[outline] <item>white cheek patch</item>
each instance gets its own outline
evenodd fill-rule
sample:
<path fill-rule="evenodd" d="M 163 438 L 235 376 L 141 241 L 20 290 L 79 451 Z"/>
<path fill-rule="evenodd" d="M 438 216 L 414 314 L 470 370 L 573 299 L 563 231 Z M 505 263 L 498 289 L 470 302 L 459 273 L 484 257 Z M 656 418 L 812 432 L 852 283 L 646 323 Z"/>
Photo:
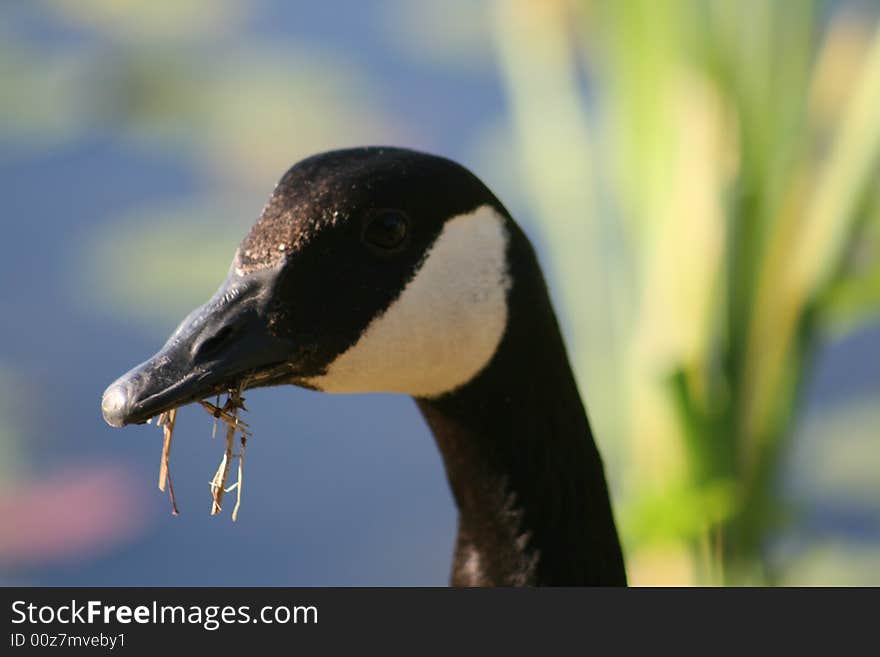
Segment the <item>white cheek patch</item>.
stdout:
<path fill-rule="evenodd" d="M 507 233 L 502 216 L 492 206 L 482 206 L 473 212 L 448 220 L 419 270 L 400 295 L 382 315 L 373 320 L 355 344 L 331 363 L 324 375 L 311 379 L 308 383 L 325 392 L 397 392 L 419 397 L 435 397 L 457 388 L 471 380 L 486 366 L 498 347 L 507 323 L 507 291 L 510 286 L 506 262 Z"/>

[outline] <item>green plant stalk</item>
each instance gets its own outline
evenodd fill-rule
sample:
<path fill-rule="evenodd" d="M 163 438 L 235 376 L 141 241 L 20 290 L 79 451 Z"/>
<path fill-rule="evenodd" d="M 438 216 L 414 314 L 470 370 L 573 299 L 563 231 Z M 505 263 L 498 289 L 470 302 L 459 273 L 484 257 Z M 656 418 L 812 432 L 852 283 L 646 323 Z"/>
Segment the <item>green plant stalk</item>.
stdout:
<path fill-rule="evenodd" d="M 831 156 L 819 174 L 814 192 L 776 223 L 760 273 L 752 317 L 748 327 L 745 362 L 736 411 L 737 442 L 741 445 L 742 510 L 729 528 L 727 552 L 741 565 L 757 556 L 773 517 L 770 502 L 780 454 L 784 451 L 801 388 L 815 349 L 815 314 L 817 301 L 834 279 L 858 223 L 857 205 L 867 185 L 874 179 L 880 147 L 880 35 L 878 31 L 857 86 L 839 128 Z M 795 186 L 795 195 L 805 191 Z"/>
<path fill-rule="evenodd" d="M 607 446 L 620 443 L 613 438 L 622 434 L 618 376 L 613 365 L 616 359 L 615 296 L 608 287 L 613 280 L 601 219 L 593 189 L 592 141 L 586 118 L 586 110 L 578 90 L 576 43 L 569 28 L 569 8 L 563 3 L 541 3 L 505 0 L 493 4 L 493 21 L 496 50 L 509 99 L 523 177 L 538 216 L 544 218 L 543 235 L 555 258 L 546 264 L 550 277 L 560 280 L 561 309 L 568 333 L 579 338 L 569 342 L 581 391 L 588 400 L 593 430 Z M 604 301 L 600 307 L 585 308 L 585 299 Z"/>
<path fill-rule="evenodd" d="M 656 304 L 654 294 L 669 295 L 669 289 L 653 284 L 668 272 L 701 276 L 700 285 L 682 288 L 686 294 L 722 289 L 705 308 L 689 299 L 684 320 L 705 326 L 693 343 L 672 341 L 680 359 L 665 375 L 643 370 L 626 384 L 640 386 L 675 419 L 653 439 L 680 441 L 685 459 L 683 474 L 676 463 L 654 482 L 636 484 L 624 532 L 636 545 L 671 539 L 689 541 L 706 583 L 766 582 L 775 575 L 761 554 L 769 534 L 779 523 L 773 492 L 816 346 L 822 294 L 837 277 L 847 247 L 857 231 L 856 208 L 873 173 L 880 148 L 880 46 L 874 46 L 839 126 L 826 165 L 815 171 L 806 110 L 816 39 L 816 2 L 768 3 L 758 0 L 704 4 L 692 0 L 664 3 L 593 1 L 588 16 L 595 25 L 589 46 L 600 55 L 608 77 L 600 77 L 599 103 L 588 105 L 578 98 L 571 30 L 565 27 L 568 3 L 497 2 L 494 23 L 527 185 L 556 259 L 565 306 L 575 310 L 573 323 L 581 372 L 595 381 L 584 388 L 598 414 L 624 411 L 601 398 L 632 345 L 655 349 L 649 338 L 668 330 L 676 308 Z M 685 181 L 703 158 L 718 156 L 702 142 L 682 138 L 706 127 L 681 122 L 706 115 L 716 111 L 715 127 L 734 117 L 737 182 L 717 215 L 726 227 L 724 269 L 718 282 L 705 252 L 702 264 L 682 261 L 667 270 L 669 259 L 694 257 L 684 242 L 678 250 L 668 240 L 687 238 L 678 219 L 681 208 L 694 211 Z M 615 301 L 637 325 L 616 336 L 615 349 L 598 355 L 590 344 L 601 337 L 596 319 L 577 312 L 587 299 L 593 303 Z M 628 253 L 605 255 L 601 210 L 620 220 Z M 612 149 L 604 158 L 595 154 L 608 144 L 590 138 L 589 121 L 608 120 Z M 634 281 L 629 293 L 616 299 L 595 283 L 611 276 Z M 722 198 L 726 191 L 723 165 L 717 178 L 697 176 L 701 189 Z M 632 359 L 638 368 L 663 363 L 670 345 L 661 343 L 658 352 Z M 560 167 L 577 174 L 578 194 L 566 190 L 572 179 L 559 175 Z M 719 107 L 699 89 L 713 86 L 720 97 Z"/>

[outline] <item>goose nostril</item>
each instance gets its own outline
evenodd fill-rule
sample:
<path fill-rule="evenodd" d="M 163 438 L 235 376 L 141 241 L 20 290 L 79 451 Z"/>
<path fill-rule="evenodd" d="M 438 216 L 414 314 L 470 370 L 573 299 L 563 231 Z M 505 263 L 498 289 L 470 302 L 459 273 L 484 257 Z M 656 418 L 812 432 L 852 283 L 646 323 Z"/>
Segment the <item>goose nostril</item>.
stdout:
<path fill-rule="evenodd" d="M 220 347 L 230 338 L 233 333 L 233 328 L 229 326 L 225 326 L 220 329 L 212 336 L 199 343 L 195 349 L 194 355 L 194 359 L 201 360 L 209 357 L 213 354 L 217 352 Z"/>

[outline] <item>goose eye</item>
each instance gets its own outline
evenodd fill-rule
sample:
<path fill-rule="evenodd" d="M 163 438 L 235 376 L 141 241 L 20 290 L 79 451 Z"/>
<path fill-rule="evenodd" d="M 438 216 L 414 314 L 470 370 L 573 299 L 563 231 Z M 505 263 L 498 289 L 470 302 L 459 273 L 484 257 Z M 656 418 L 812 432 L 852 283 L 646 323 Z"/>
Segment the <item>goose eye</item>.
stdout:
<path fill-rule="evenodd" d="M 382 211 L 369 219 L 364 230 L 363 238 L 369 244 L 384 250 L 392 250 L 402 245 L 407 235 L 408 227 L 408 220 L 404 214 L 397 211 Z"/>

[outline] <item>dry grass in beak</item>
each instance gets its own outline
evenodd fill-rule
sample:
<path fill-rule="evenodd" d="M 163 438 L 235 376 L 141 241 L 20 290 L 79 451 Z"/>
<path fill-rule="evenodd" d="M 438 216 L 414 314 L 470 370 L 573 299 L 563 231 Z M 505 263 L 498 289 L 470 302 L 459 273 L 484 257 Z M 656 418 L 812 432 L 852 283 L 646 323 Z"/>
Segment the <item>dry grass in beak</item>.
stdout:
<path fill-rule="evenodd" d="M 172 508 L 173 515 L 179 515 L 179 511 L 177 507 L 169 467 L 169 458 L 176 414 L 176 408 L 160 415 L 156 425 L 163 427 L 164 439 L 159 473 L 158 486 L 159 490 L 164 492 L 166 487 L 167 482 Z"/>
<path fill-rule="evenodd" d="M 210 484 L 212 499 L 211 515 L 217 515 L 222 509 L 222 501 L 225 493 L 236 490 L 236 503 L 232 512 L 232 520 L 236 521 L 241 502 L 241 496 L 243 476 L 243 462 L 247 440 L 250 435 L 249 425 L 238 417 L 238 410 L 246 410 L 241 392 L 244 386 L 244 381 L 235 389 L 230 389 L 223 407 L 219 407 L 219 394 L 215 405 L 207 401 L 198 402 L 215 418 L 212 438 L 216 432 L 216 424 L 218 420 L 226 424 L 226 446 L 221 462 Z M 172 506 L 173 515 L 179 515 L 171 479 L 169 460 L 176 415 L 176 408 L 159 415 L 157 423 L 163 430 L 164 438 L 160 466 L 158 484 L 159 489 L 164 492 L 167 486 Z M 232 460 L 238 458 L 238 479 L 232 486 L 226 487 Z M 240 433 L 240 448 L 238 454 L 233 451 L 236 432 Z"/>
<path fill-rule="evenodd" d="M 247 440 L 249 435 L 248 424 L 237 417 L 239 409 L 246 410 L 243 404 L 244 400 L 241 396 L 242 384 L 237 389 L 229 391 L 226 401 L 222 408 L 207 401 L 201 401 L 200 404 L 216 419 L 220 419 L 227 425 L 226 434 L 226 445 L 224 455 L 210 484 L 213 501 L 210 515 L 217 515 L 222 509 L 222 502 L 224 494 L 233 490 L 237 492 L 236 501 L 232 514 L 232 520 L 236 521 L 240 506 L 243 477 L 243 462 Z M 233 458 L 238 458 L 238 478 L 235 484 L 227 488 L 229 472 Z M 235 435 L 237 431 L 240 435 L 240 449 L 237 454 L 233 452 Z"/>

